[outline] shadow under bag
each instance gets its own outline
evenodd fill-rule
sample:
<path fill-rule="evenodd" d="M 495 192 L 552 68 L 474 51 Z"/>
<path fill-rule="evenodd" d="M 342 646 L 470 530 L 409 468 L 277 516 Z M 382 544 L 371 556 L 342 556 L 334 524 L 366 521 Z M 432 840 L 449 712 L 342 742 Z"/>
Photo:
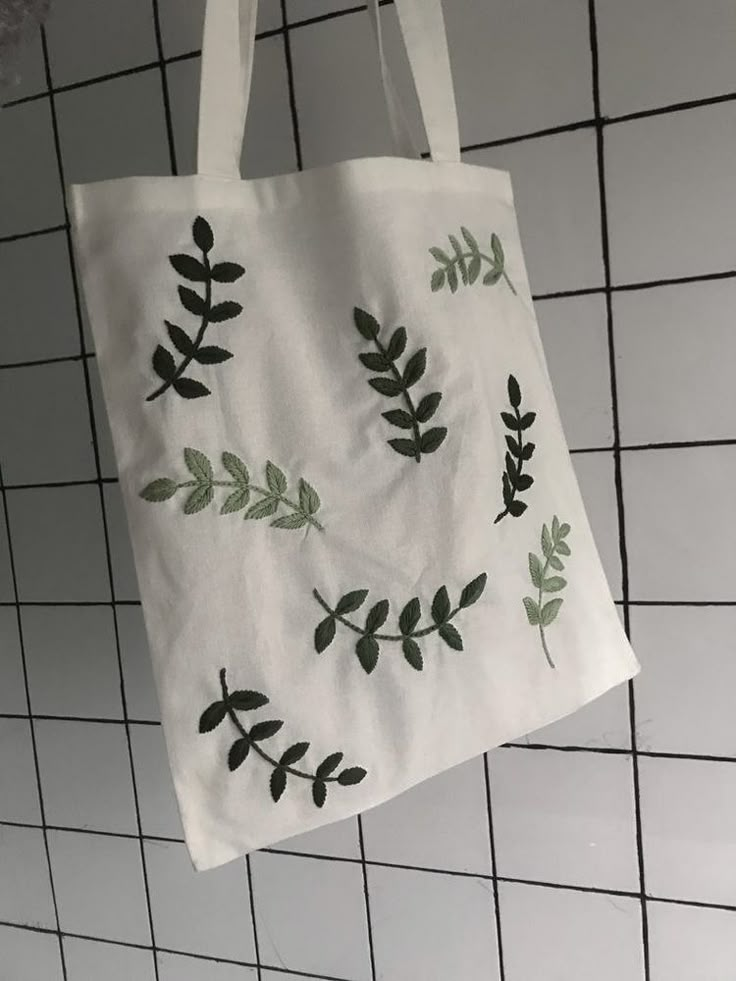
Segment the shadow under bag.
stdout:
<path fill-rule="evenodd" d="M 440 0 L 396 0 L 395 6 L 419 97 L 431 158 L 417 158 L 384 61 L 377 2 L 369 3 L 397 156 L 354 160 L 273 178 L 241 181 L 239 163 L 254 49 L 256 0 L 209 0 L 204 32 L 197 174 L 187 177 L 133 178 L 72 186 L 73 233 L 117 457 L 170 762 L 189 851 L 197 869 L 211 868 L 245 853 L 372 807 L 448 767 L 560 718 L 636 674 L 639 668 L 618 619 L 584 511 L 547 373 L 521 250 L 508 173 L 460 163 L 458 128 Z"/>

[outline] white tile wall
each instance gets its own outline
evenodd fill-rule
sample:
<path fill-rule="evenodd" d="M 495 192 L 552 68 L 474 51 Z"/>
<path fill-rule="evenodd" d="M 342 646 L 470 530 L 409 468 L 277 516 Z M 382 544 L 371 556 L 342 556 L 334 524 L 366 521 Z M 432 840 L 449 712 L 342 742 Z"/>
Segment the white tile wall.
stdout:
<path fill-rule="evenodd" d="M 14 981 L 291 981 L 736 981 L 736 737 L 732 695 L 736 682 L 736 565 L 732 516 L 736 466 L 734 164 L 736 157 L 736 5 L 730 0 L 447 0 L 445 7 L 466 161 L 511 169 L 525 254 L 560 412 L 609 582 L 644 667 L 641 676 L 572 716 L 416 787 L 381 808 L 300 836 L 211 873 L 195 875 L 186 854 L 168 767 L 116 470 L 86 315 L 76 302 L 59 165 L 67 182 L 193 170 L 203 0 L 69 0 L 55 5 L 46 29 L 47 65 L 40 36 L 31 40 L 18 84 L 0 118 L 0 979 Z M 254 177 L 390 149 L 367 16 L 351 0 L 262 0 L 244 173 Z M 391 3 L 383 5 L 387 49 L 408 107 L 417 106 Z M 594 122 L 595 54 L 601 110 L 602 158 Z M 52 103 L 46 91 L 47 66 L 56 92 Z M 607 228 L 601 226 L 601 187 L 605 196 Z M 613 291 L 606 296 L 606 254 Z M 597 18 L 592 49 L 590 8 Z"/>

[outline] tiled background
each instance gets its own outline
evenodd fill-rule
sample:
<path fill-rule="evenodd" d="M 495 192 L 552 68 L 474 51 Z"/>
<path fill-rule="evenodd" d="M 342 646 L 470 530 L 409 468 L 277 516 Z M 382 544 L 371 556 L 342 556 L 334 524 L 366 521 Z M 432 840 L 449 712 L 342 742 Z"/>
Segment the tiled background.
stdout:
<path fill-rule="evenodd" d="M 466 160 L 511 169 L 541 329 L 573 457 L 615 597 L 644 668 L 640 677 L 571 718 L 428 782 L 373 812 L 290 841 L 213 872 L 195 876 L 186 855 L 166 764 L 133 572 L 92 346 L 70 257 L 64 183 L 137 174 L 187 173 L 192 168 L 202 0 L 58 0 L 43 37 L 33 44 L 0 118 L 0 973 L 2 981 L 284 981 L 300 978 L 385 981 L 736 981 L 736 556 L 733 509 L 736 474 L 736 1 L 721 0 L 445 0 Z M 263 0 L 245 173 L 253 177 L 389 149 L 366 16 L 341 0 Z M 394 9 L 385 9 L 391 55 L 400 55 Z"/>

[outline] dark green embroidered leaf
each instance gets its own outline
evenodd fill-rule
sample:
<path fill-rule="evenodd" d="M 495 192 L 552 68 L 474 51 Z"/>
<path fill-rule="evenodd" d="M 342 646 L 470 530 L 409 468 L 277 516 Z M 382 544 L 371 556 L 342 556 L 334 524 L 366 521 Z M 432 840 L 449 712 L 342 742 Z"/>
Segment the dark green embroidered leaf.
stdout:
<path fill-rule="evenodd" d="M 549 563 L 555 570 L 560 571 L 564 570 L 564 565 L 560 559 L 556 555 L 552 555 L 549 559 Z"/>
<path fill-rule="evenodd" d="M 518 430 L 517 429 L 517 421 L 515 416 L 510 413 L 503 411 L 501 413 L 501 417 L 506 427 L 514 431 Z"/>
<path fill-rule="evenodd" d="M 159 478 L 148 484 L 138 495 L 145 500 L 152 502 L 161 502 L 170 498 L 176 493 L 178 486 L 175 481 L 168 478 Z"/>
<path fill-rule="evenodd" d="M 169 351 L 161 345 L 157 345 L 152 358 L 152 365 L 155 372 L 163 381 L 171 381 L 175 375 L 176 367 L 173 357 Z"/>
<path fill-rule="evenodd" d="M 378 659 L 379 653 L 379 646 L 374 637 L 367 635 L 361 637 L 356 644 L 356 653 L 361 664 L 366 673 L 369 674 L 375 669 Z"/>
<path fill-rule="evenodd" d="M 224 701 L 216 701 L 209 706 L 202 714 L 199 721 L 199 733 L 205 733 L 211 731 L 219 725 L 224 719 L 227 713 L 227 708 Z"/>
<path fill-rule="evenodd" d="M 272 772 L 270 780 L 270 790 L 271 796 L 274 802 L 278 802 L 282 795 L 285 789 L 287 781 L 287 773 L 282 767 L 276 767 Z"/>
<path fill-rule="evenodd" d="M 471 285 L 476 282 L 481 271 L 481 259 L 479 255 L 474 255 L 468 264 L 467 271 L 467 282 Z"/>
<path fill-rule="evenodd" d="M 401 383 L 393 379 L 387 378 L 377 377 L 369 379 L 369 384 L 377 391 L 381 394 L 388 397 L 396 397 L 402 394 L 404 387 Z"/>
<path fill-rule="evenodd" d="M 210 390 L 203 384 L 193 379 L 179 377 L 172 382 L 172 386 L 179 395 L 185 398 L 190 399 L 198 398 L 210 394 Z"/>
<path fill-rule="evenodd" d="M 563 598 L 556 598 L 549 601 L 542 607 L 540 614 L 540 621 L 543 626 L 549 626 L 555 619 L 563 602 Z"/>
<path fill-rule="evenodd" d="M 213 281 L 224 283 L 229 283 L 235 281 L 244 275 L 245 269 L 239 264 L 232 262 L 221 262 L 214 265 L 211 270 L 211 277 Z"/>
<path fill-rule="evenodd" d="M 388 600 L 384 599 L 374 605 L 369 612 L 366 619 L 365 630 L 366 633 L 375 633 L 385 622 L 387 618 L 389 610 L 389 604 Z"/>
<path fill-rule="evenodd" d="M 465 586 L 462 591 L 459 603 L 460 608 L 466 608 L 472 605 L 480 598 L 484 591 L 487 583 L 487 573 L 482 573 Z"/>
<path fill-rule="evenodd" d="M 198 450 L 188 447 L 184 451 L 184 460 L 188 470 L 197 481 L 201 483 L 210 483 L 214 478 L 213 468 L 209 460 L 205 454 Z"/>
<path fill-rule="evenodd" d="M 534 626 L 540 624 L 540 611 L 538 605 L 535 600 L 530 597 L 524 597 L 523 602 L 526 612 L 529 624 Z"/>
<path fill-rule="evenodd" d="M 423 659 L 420 647 L 412 638 L 405 637 L 402 642 L 402 649 L 405 659 L 411 667 L 418 671 L 423 670 Z"/>
<path fill-rule="evenodd" d="M 373 340 L 378 337 L 380 326 L 377 320 L 365 310 L 355 307 L 354 310 L 354 319 L 355 325 L 363 337 L 367 340 Z"/>
<path fill-rule="evenodd" d="M 507 508 L 509 508 L 513 500 L 513 490 L 507 474 L 505 472 L 502 477 L 503 500 Z"/>
<path fill-rule="evenodd" d="M 505 435 L 505 439 L 507 446 L 509 450 L 514 456 L 518 458 L 522 455 L 522 449 L 517 441 L 512 437 L 508 435 Z"/>
<path fill-rule="evenodd" d="M 501 269 L 493 269 L 484 275 L 483 282 L 484 285 L 494 285 L 498 283 L 503 273 Z"/>
<path fill-rule="evenodd" d="M 368 593 L 368 589 L 361 589 L 345 593 L 338 602 L 334 612 L 340 615 L 347 613 L 356 611 L 364 603 Z"/>
<path fill-rule="evenodd" d="M 228 472 L 235 480 L 238 483 L 246 487 L 249 483 L 249 473 L 245 464 L 239 457 L 228 451 L 222 453 L 222 464 Z"/>
<path fill-rule="evenodd" d="M 517 467 L 515 462 L 509 453 L 505 453 L 505 459 L 506 473 L 512 488 L 516 488 L 517 476 Z"/>
<path fill-rule="evenodd" d="M 521 454 L 521 458 L 526 461 L 530 460 L 535 450 L 535 443 L 526 443 L 522 448 Z"/>
<path fill-rule="evenodd" d="M 398 453 L 405 456 L 412 457 L 417 457 L 417 447 L 413 440 L 397 438 L 394 438 L 387 441 L 390 446 Z"/>
<path fill-rule="evenodd" d="M 253 741 L 261 741 L 270 738 L 278 732 L 283 727 L 283 721 L 279 720 L 269 720 L 254 724 L 249 733 L 249 738 Z"/>
<path fill-rule="evenodd" d="M 543 576 L 543 570 L 541 561 L 536 554 L 530 552 L 528 556 L 528 562 L 530 575 L 532 583 L 536 588 L 540 588 Z"/>
<path fill-rule="evenodd" d="M 194 344 L 184 330 L 177 325 L 164 320 L 170 338 L 176 349 L 182 354 L 189 357 L 194 351 Z"/>
<path fill-rule="evenodd" d="M 270 523 L 272 527 L 290 530 L 296 530 L 303 527 L 309 522 L 305 515 L 298 513 L 292 514 L 281 516 Z"/>
<path fill-rule="evenodd" d="M 315 772 L 317 777 L 322 779 L 331 775 L 332 773 L 342 761 L 344 755 L 341 751 L 328 755 L 317 768 Z"/>
<path fill-rule="evenodd" d="M 432 274 L 430 283 L 432 292 L 438 292 L 443 288 L 445 281 L 445 271 L 441 268 L 437 268 Z"/>
<path fill-rule="evenodd" d="M 418 421 L 423 423 L 429 420 L 435 412 L 440 403 L 443 395 L 439 392 L 433 392 L 423 397 L 420 401 L 416 409 L 416 417 Z"/>
<path fill-rule="evenodd" d="M 314 488 L 305 480 L 302 477 L 299 482 L 299 497 L 300 507 L 307 515 L 313 515 L 319 510 L 321 503 L 319 496 Z"/>
<path fill-rule="evenodd" d="M 496 264 L 501 269 L 503 269 L 505 262 L 504 251 L 499 237 L 494 232 L 491 237 L 491 247 Z"/>
<path fill-rule="evenodd" d="M 508 505 L 509 514 L 515 517 L 521 516 L 527 510 L 527 504 L 519 500 L 513 500 Z"/>
<path fill-rule="evenodd" d="M 312 787 L 312 794 L 314 803 L 319 809 L 323 806 L 325 802 L 327 794 L 327 787 L 323 780 L 314 780 Z"/>
<path fill-rule="evenodd" d="M 321 653 L 331 644 L 334 639 L 336 631 L 335 619 L 331 616 L 329 616 L 320 622 L 315 631 L 315 635 L 314 642 L 317 653 Z"/>
<path fill-rule="evenodd" d="M 214 243 L 214 237 L 212 229 L 208 222 L 200 216 L 195 219 L 192 230 L 194 242 L 202 252 L 206 253 L 210 251 Z"/>
<path fill-rule="evenodd" d="M 244 761 L 248 755 L 250 748 L 250 742 L 248 738 L 242 737 L 234 742 L 231 747 L 228 756 L 228 766 L 231 772 L 235 771 Z"/>
<path fill-rule="evenodd" d="M 250 507 L 243 517 L 246 519 L 260 519 L 271 516 L 277 511 L 279 503 L 278 499 L 267 495 L 258 502 Z"/>
<path fill-rule="evenodd" d="M 287 480 L 285 475 L 281 469 L 269 460 L 266 465 L 266 478 L 268 486 L 272 493 L 277 494 L 283 494 L 287 489 Z"/>
<path fill-rule="evenodd" d="M 195 487 L 190 494 L 185 502 L 183 509 L 184 513 L 188 515 L 194 514 L 206 508 L 212 501 L 214 496 L 214 492 L 212 486 L 203 484 Z"/>
<path fill-rule="evenodd" d="M 433 620 L 437 624 L 443 623 L 447 618 L 450 613 L 451 607 L 448 592 L 444 585 L 437 590 L 432 603 L 431 612 Z"/>
<path fill-rule="evenodd" d="M 410 634 L 414 629 L 418 623 L 421 617 L 421 607 L 419 599 L 414 597 L 406 604 L 401 613 L 399 619 L 399 627 L 402 634 Z"/>
<path fill-rule="evenodd" d="M 404 327 L 400 326 L 395 329 L 392 335 L 387 348 L 387 357 L 393 362 L 402 355 L 406 347 L 407 339 L 407 334 Z"/>
<path fill-rule="evenodd" d="M 456 628 L 450 623 L 443 623 L 439 628 L 438 632 L 440 636 L 451 649 L 459 651 L 463 651 L 463 642 L 461 636 Z"/>
<path fill-rule="evenodd" d="M 424 375 L 426 368 L 426 348 L 421 348 L 410 357 L 403 372 L 402 378 L 404 385 L 408 388 L 414 385 Z"/>
<path fill-rule="evenodd" d="M 207 307 L 204 299 L 195 292 L 187 287 L 179 286 L 178 291 L 179 297 L 182 304 L 189 312 L 196 316 L 201 317 L 205 314 Z"/>
<path fill-rule="evenodd" d="M 237 690 L 230 693 L 229 700 L 231 707 L 239 711 L 251 711 L 262 707 L 269 703 L 268 697 L 261 693 L 253 690 Z"/>
<path fill-rule="evenodd" d="M 205 346 L 199 348 L 194 355 L 194 360 L 201 364 L 214 364 L 221 363 L 233 357 L 232 353 L 218 346 Z"/>
<path fill-rule="evenodd" d="M 341 771 L 337 778 L 337 782 L 343 786 L 348 786 L 355 785 L 361 782 L 366 775 L 366 771 L 360 767 L 349 767 Z"/>
<path fill-rule="evenodd" d="M 447 429 L 444 427 L 435 427 L 424 432 L 421 437 L 420 442 L 420 448 L 423 453 L 431 453 L 437 450 L 444 440 L 447 434 Z"/>
<path fill-rule="evenodd" d="M 515 409 L 519 408 L 521 401 L 521 394 L 520 387 L 517 380 L 513 375 L 509 375 L 507 385 L 509 401 L 512 407 Z"/>
<path fill-rule="evenodd" d="M 359 359 L 365 367 L 372 371 L 385 372 L 390 370 L 391 366 L 391 362 L 380 353 L 363 353 L 359 354 Z"/>
<path fill-rule="evenodd" d="M 554 577 L 549 577 L 543 580 L 542 587 L 543 592 L 556 592 L 562 590 L 567 585 L 567 581 L 563 577 L 553 576 Z"/>
<path fill-rule="evenodd" d="M 479 251 L 479 246 L 477 241 L 470 231 L 463 225 L 460 230 L 463 237 L 471 253 L 478 255 Z"/>
<path fill-rule="evenodd" d="M 437 247 L 433 247 L 429 249 L 430 254 L 440 263 L 444 265 L 452 265 L 453 260 L 441 249 Z"/>
<path fill-rule="evenodd" d="M 523 430 L 528 429 L 533 423 L 536 417 L 536 412 L 528 412 L 521 416 L 519 423 L 519 427 Z"/>
<path fill-rule="evenodd" d="M 413 425 L 413 421 L 411 415 L 404 410 L 398 409 L 388 411 L 381 413 L 384 418 L 393 425 L 403 429 L 411 429 Z M 412 442 L 412 447 L 415 445 Z"/>
<path fill-rule="evenodd" d="M 528 474 L 518 474 L 516 480 L 516 487 L 518 491 L 524 491 L 529 489 L 534 484 L 534 478 Z"/>
<path fill-rule="evenodd" d="M 561 554 L 567 556 L 571 554 L 569 546 L 563 540 L 559 540 L 557 544 L 557 551 Z"/>
<path fill-rule="evenodd" d="M 169 257 L 171 264 L 177 273 L 184 278 L 191 281 L 203 282 L 207 280 L 207 271 L 203 264 L 195 258 L 186 254 L 176 254 Z"/>
<path fill-rule="evenodd" d="M 302 759 L 310 747 L 310 742 L 298 742 L 287 749 L 281 756 L 279 762 L 283 766 L 290 766 Z"/>
<path fill-rule="evenodd" d="M 545 523 L 542 528 L 541 539 L 541 549 L 546 559 L 554 550 L 554 546 L 547 526 Z"/>
<path fill-rule="evenodd" d="M 224 301 L 211 308 L 208 319 L 212 323 L 220 323 L 238 316 L 242 311 L 242 305 L 234 301 Z"/>

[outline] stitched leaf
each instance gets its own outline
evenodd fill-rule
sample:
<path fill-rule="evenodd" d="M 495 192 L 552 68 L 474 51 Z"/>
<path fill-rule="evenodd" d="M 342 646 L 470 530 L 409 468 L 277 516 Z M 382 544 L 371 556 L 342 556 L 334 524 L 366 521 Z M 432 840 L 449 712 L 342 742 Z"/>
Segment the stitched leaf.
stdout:
<path fill-rule="evenodd" d="M 570 549 L 566 542 L 560 540 L 557 544 L 557 551 L 562 555 L 568 556 L 571 554 Z"/>
<path fill-rule="evenodd" d="M 258 502 L 250 507 L 243 517 L 246 519 L 261 519 L 272 515 L 277 511 L 279 503 L 278 499 L 267 495 Z"/>
<path fill-rule="evenodd" d="M 562 571 L 564 569 L 564 565 L 557 555 L 553 555 L 549 557 L 549 562 L 552 567 L 553 568 L 558 571 Z"/>
<path fill-rule="evenodd" d="M 205 733 L 211 731 L 219 725 L 224 719 L 227 713 L 227 708 L 224 701 L 216 701 L 209 706 L 202 714 L 199 721 L 199 733 Z"/>
<path fill-rule="evenodd" d="M 407 341 L 407 335 L 404 327 L 400 326 L 395 329 L 392 335 L 387 348 L 387 357 L 393 362 L 404 353 Z"/>
<path fill-rule="evenodd" d="M 410 357 L 403 372 L 402 378 L 404 385 L 408 388 L 414 385 L 424 375 L 426 368 L 426 348 L 421 348 Z"/>
<path fill-rule="evenodd" d="M 278 732 L 283 727 L 283 721 L 279 720 L 269 720 L 254 724 L 249 733 L 249 736 L 252 741 L 261 741 L 270 738 Z"/>
<path fill-rule="evenodd" d="M 206 455 L 200 451 L 187 446 L 184 451 L 184 458 L 187 468 L 197 481 L 201 483 L 208 483 L 212 481 L 214 477 L 212 465 Z"/>
<path fill-rule="evenodd" d="M 516 418 L 513 414 L 503 411 L 501 413 L 501 417 L 505 425 L 511 430 L 516 431 L 517 429 L 517 422 Z"/>
<path fill-rule="evenodd" d="M 188 515 L 194 514 L 204 509 L 212 502 L 214 496 L 213 487 L 209 484 L 205 485 L 203 484 L 195 487 L 187 498 L 183 508 L 183 512 Z"/>
<path fill-rule="evenodd" d="M 328 756 L 320 763 L 315 772 L 318 778 L 324 778 L 330 776 L 332 773 L 342 761 L 344 753 L 340 752 L 336 752 Z"/>
<path fill-rule="evenodd" d="M 178 486 L 175 481 L 168 478 L 159 478 L 148 484 L 139 494 L 140 497 L 148 501 L 155 502 L 161 502 L 170 498 L 176 493 Z"/>
<path fill-rule="evenodd" d="M 505 439 L 507 446 L 509 450 L 514 456 L 518 458 L 522 455 L 522 450 L 518 441 L 509 435 L 505 435 Z"/>
<path fill-rule="evenodd" d="M 418 421 L 423 423 L 429 420 L 435 412 L 442 398 L 441 392 L 433 392 L 423 397 L 420 401 L 416 409 L 416 417 Z"/>
<path fill-rule="evenodd" d="M 509 401 L 512 407 L 516 409 L 521 405 L 521 391 L 517 380 L 513 375 L 509 375 L 507 385 Z"/>
<path fill-rule="evenodd" d="M 269 489 L 275 494 L 283 494 L 287 488 L 287 480 L 282 470 L 269 460 L 266 465 L 266 478 Z"/>
<path fill-rule="evenodd" d="M 203 384 L 193 379 L 179 377 L 172 382 L 173 387 L 178 394 L 184 398 L 191 399 L 202 397 L 210 394 L 210 390 Z"/>
<path fill-rule="evenodd" d="M 193 224 L 193 238 L 196 245 L 205 253 L 209 252 L 213 246 L 214 242 L 214 237 L 212 229 L 207 221 L 203 217 L 199 216 L 195 220 Z"/>
<path fill-rule="evenodd" d="M 536 417 L 536 412 L 528 412 L 523 415 L 519 421 L 519 427 L 523 430 L 528 429 L 533 423 Z"/>
<path fill-rule="evenodd" d="M 242 509 L 248 504 L 250 497 L 250 491 L 248 487 L 240 487 L 234 491 L 226 498 L 221 507 L 219 513 L 222 515 L 236 512 Z"/>
<path fill-rule="evenodd" d="M 402 640 L 402 649 L 405 659 L 411 667 L 418 671 L 423 670 L 423 659 L 419 645 L 411 638 L 407 637 Z"/>
<path fill-rule="evenodd" d="M 570 530 L 570 525 L 564 522 L 560 527 L 559 534 L 559 538 L 565 538 L 569 534 Z"/>
<path fill-rule="evenodd" d="M 430 284 L 432 292 L 438 292 L 443 288 L 445 281 L 445 271 L 441 268 L 437 268 L 432 274 Z"/>
<path fill-rule="evenodd" d="M 389 371 L 391 367 L 391 363 L 383 354 L 371 352 L 369 353 L 363 353 L 359 354 L 359 359 L 367 369 L 374 371 L 383 372 Z"/>
<path fill-rule="evenodd" d="M 476 282 L 481 271 L 481 259 L 479 255 L 474 255 L 468 264 L 467 271 L 467 280 L 470 285 L 474 284 Z"/>
<path fill-rule="evenodd" d="M 452 246 L 454 253 L 456 266 L 460 274 L 463 284 L 467 285 L 468 279 L 467 268 L 464 255 L 463 250 L 455 235 L 449 234 L 448 238 Z"/>
<path fill-rule="evenodd" d="M 509 514 L 515 517 L 521 516 L 527 510 L 527 504 L 519 500 L 513 500 L 508 505 Z"/>
<path fill-rule="evenodd" d="M 494 285 L 498 283 L 503 273 L 502 269 L 496 269 L 494 268 L 484 275 L 483 282 L 484 285 Z"/>
<path fill-rule="evenodd" d="M 437 590 L 432 603 L 431 612 L 433 620 L 437 624 L 443 623 L 447 618 L 451 610 L 451 605 L 446 587 L 442 586 Z"/>
<path fill-rule="evenodd" d="M 354 321 L 358 330 L 366 340 L 373 340 L 378 337 L 380 327 L 377 320 L 365 310 L 355 307 L 354 310 Z"/>
<path fill-rule="evenodd" d="M 482 573 L 465 586 L 462 591 L 459 603 L 460 608 L 467 608 L 477 601 L 483 593 L 487 582 L 487 573 Z"/>
<path fill-rule="evenodd" d="M 411 429 L 413 425 L 413 421 L 411 415 L 404 410 L 397 409 L 384 412 L 381 415 L 391 424 L 403 429 Z"/>
<path fill-rule="evenodd" d="M 516 483 L 516 487 L 518 491 L 524 491 L 529 489 L 534 484 L 534 478 L 528 474 L 517 474 Z"/>
<path fill-rule="evenodd" d="M 176 349 L 185 356 L 191 355 L 194 350 L 194 344 L 184 330 L 177 325 L 164 320 L 170 338 Z"/>
<path fill-rule="evenodd" d="M 224 301 L 211 308 L 208 319 L 212 323 L 220 323 L 238 316 L 242 311 L 242 305 L 234 301 Z"/>
<path fill-rule="evenodd" d="M 542 564 L 537 555 L 533 553 L 529 553 L 528 560 L 530 576 L 532 583 L 536 588 L 540 588 L 543 575 L 543 569 Z"/>
<path fill-rule="evenodd" d="M 505 460 L 506 471 L 512 488 L 516 487 L 517 477 L 517 467 L 515 462 L 509 453 L 505 453 Z"/>
<path fill-rule="evenodd" d="M 495 261 L 497 266 L 503 269 L 505 261 L 504 251 L 499 237 L 494 232 L 491 237 L 491 247 Z"/>
<path fill-rule="evenodd" d="M 556 592 L 562 590 L 567 585 L 567 581 L 562 577 L 555 576 L 544 579 L 542 586 L 543 592 Z"/>
<path fill-rule="evenodd" d="M 563 598 L 556 598 L 549 601 L 542 607 L 540 614 L 540 621 L 543 626 L 549 626 L 555 619 L 563 602 Z"/>
<path fill-rule="evenodd" d="M 329 616 L 320 622 L 315 631 L 314 643 L 317 653 L 321 653 L 333 642 L 336 632 L 336 627 L 334 618 Z"/>
<path fill-rule="evenodd" d="M 375 633 L 385 622 L 387 618 L 389 610 L 389 604 L 388 600 L 384 599 L 374 605 L 369 612 L 366 619 L 365 630 L 366 633 Z"/>
<path fill-rule="evenodd" d="M 305 515 L 297 513 L 287 515 L 281 516 L 270 523 L 272 527 L 290 530 L 296 530 L 303 527 L 309 522 Z"/>
<path fill-rule="evenodd" d="M 556 542 L 559 537 L 560 525 L 557 515 L 556 514 L 553 518 L 551 529 L 552 540 Z"/>
<path fill-rule="evenodd" d="M 221 262 L 214 265 L 211 270 L 211 277 L 213 281 L 224 283 L 229 283 L 235 281 L 244 275 L 245 269 L 239 264 L 232 262 Z"/>
<path fill-rule="evenodd" d="M 297 762 L 305 755 L 309 748 L 310 742 L 298 742 L 286 749 L 280 758 L 279 763 L 284 766 L 290 766 Z"/>
<path fill-rule="evenodd" d="M 540 621 L 540 613 L 538 605 L 535 600 L 530 597 L 524 597 L 523 602 L 526 612 L 529 624 L 532 625 L 538 625 Z"/>
<path fill-rule="evenodd" d="M 402 394 L 404 387 L 401 383 L 393 379 L 387 378 L 377 377 L 369 379 L 369 384 L 377 391 L 381 394 L 388 397 L 395 397 Z"/>
<path fill-rule="evenodd" d="M 187 287 L 179 286 L 178 291 L 179 297 L 182 304 L 189 312 L 196 316 L 201 317 L 205 314 L 207 307 L 204 299 L 195 292 Z"/>
<path fill-rule="evenodd" d="M 201 364 L 214 364 L 221 363 L 233 357 L 232 353 L 218 346 L 205 346 L 199 348 L 194 355 L 194 360 Z"/>
<path fill-rule="evenodd" d="M 431 453 L 437 450 L 444 440 L 447 434 L 447 429 L 444 427 L 435 427 L 424 432 L 421 437 L 420 442 L 420 448 L 423 453 Z"/>
<path fill-rule="evenodd" d="M 414 457 L 417 455 L 417 447 L 413 440 L 394 438 L 387 441 L 390 446 L 398 453 L 405 456 Z"/>
<path fill-rule="evenodd" d="M 535 443 L 526 443 L 523 447 L 521 453 L 521 458 L 526 461 L 530 460 L 535 450 Z"/>
<path fill-rule="evenodd" d="M 429 249 L 430 254 L 440 263 L 447 266 L 452 265 L 452 259 L 441 249 L 437 247 L 433 247 Z"/>
<path fill-rule="evenodd" d="M 334 612 L 340 615 L 355 611 L 364 603 L 368 593 L 368 589 L 361 589 L 345 593 L 338 602 Z"/>
<path fill-rule="evenodd" d="M 542 551 L 546 559 L 554 551 L 554 547 L 551 538 L 548 527 L 545 523 L 542 528 L 541 539 L 541 545 Z"/>
<path fill-rule="evenodd" d="M 446 268 L 446 276 L 448 284 L 452 293 L 456 292 L 458 288 L 458 280 L 454 265 Z"/>
<path fill-rule="evenodd" d="M 278 802 L 282 795 L 286 787 L 287 779 L 287 773 L 282 767 L 276 767 L 272 772 L 270 779 L 270 790 L 271 796 L 274 802 Z"/>
<path fill-rule="evenodd" d="M 193 281 L 203 282 L 207 280 L 207 271 L 204 265 L 197 259 L 186 254 L 176 254 L 169 257 L 170 263 L 178 274 L 184 278 Z"/>
<path fill-rule="evenodd" d="M 451 649 L 459 651 L 463 651 L 463 642 L 460 634 L 453 624 L 449 623 L 444 623 L 439 628 L 438 632 L 440 636 Z"/>
<path fill-rule="evenodd" d="M 228 766 L 231 771 L 235 771 L 244 761 L 248 755 L 250 748 L 250 742 L 248 738 L 242 737 L 234 742 L 231 747 L 228 756 Z"/>
<path fill-rule="evenodd" d="M 314 803 L 319 809 L 323 806 L 325 802 L 327 794 L 327 787 L 323 780 L 314 780 L 312 787 L 312 794 Z"/>
<path fill-rule="evenodd" d="M 399 627 L 402 634 L 410 634 L 414 629 L 418 623 L 421 617 L 421 607 L 419 599 L 414 597 L 406 604 L 401 613 L 399 619 Z"/>
<path fill-rule="evenodd" d="M 301 478 L 299 482 L 299 497 L 300 507 L 307 515 L 313 515 L 319 510 L 321 503 L 318 493 L 307 481 Z"/>
<path fill-rule="evenodd" d="M 348 786 L 355 785 L 361 782 L 366 775 L 366 771 L 360 767 L 349 767 L 341 771 L 337 778 L 337 782 L 343 786 Z"/>
<path fill-rule="evenodd" d="M 379 646 L 374 637 L 367 635 L 360 638 L 356 644 L 356 653 L 361 664 L 366 673 L 369 674 L 375 669 L 379 654 Z"/>
<path fill-rule="evenodd" d="M 257 709 L 264 706 L 269 703 L 268 697 L 259 692 L 251 690 L 237 690 L 230 693 L 229 700 L 231 707 L 239 711 L 248 711 Z"/>
<path fill-rule="evenodd" d="M 176 366 L 173 357 L 169 351 L 161 345 L 157 345 L 152 358 L 152 365 L 155 372 L 163 381 L 171 381 L 175 374 L 176 370 Z"/>
<path fill-rule="evenodd" d="M 235 481 L 244 486 L 249 485 L 249 472 L 244 462 L 236 455 L 226 450 L 222 455 L 222 464 Z"/>
<path fill-rule="evenodd" d="M 502 476 L 502 484 L 504 504 L 508 507 L 511 505 L 513 497 L 513 491 L 507 474 L 505 472 Z"/>
<path fill-rule="evenodd" d="M 462 226 L 461 229 L 461 233 L 470 251 L 476 255 L 479 253 L 479 246 L 477 241 L 470 231 L 466 227 Z"/>

